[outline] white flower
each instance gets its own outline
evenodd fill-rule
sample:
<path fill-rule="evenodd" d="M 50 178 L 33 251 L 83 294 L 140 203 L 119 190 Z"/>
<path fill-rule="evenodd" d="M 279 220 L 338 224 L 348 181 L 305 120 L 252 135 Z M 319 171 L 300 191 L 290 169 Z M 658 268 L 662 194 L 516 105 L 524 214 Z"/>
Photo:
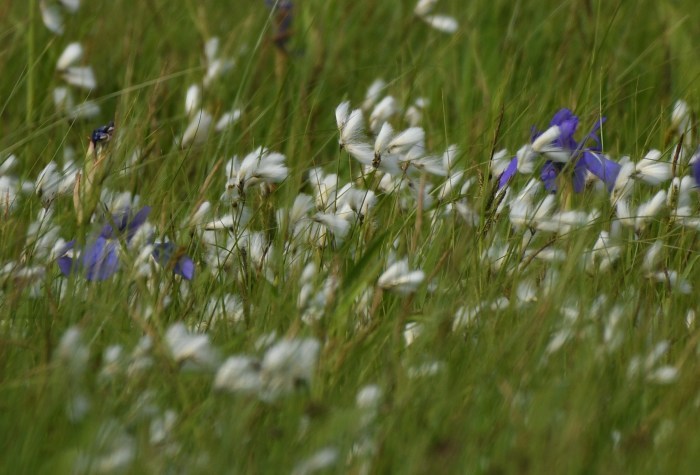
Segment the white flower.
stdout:
<path fill-rule="evenodd" d="M 166 332 L 165 339 L 172 356 L 174 360 L 189 369 L 210 369 L 215 367 L 218 361 L 218 356 L 214 348 L 211 346 L 208 335 L 204 334 L 194 334 L 189 332 L 183 323 L 179 322 L 170 326 Z"/>
<path fill-rule="evenodd" d="M 218 57 L 218 53 L 220 42 L 219 37 L 212 37 L 206 41 L 204 49 L 205 55 L 208 62 L 213 62 Z"/>
<path fill-rule="evenodd" d="M 659 239 L 654 242 L 647 250 L 645 254 L 642 266 L 642 269 L 648 272 L 652 271 L 656 268 L 660 261 L 660 256 L 663 249 L 663 242 Z"/>
<path fill-rule="evenodd" d="M 65 9 L 72 13 L 74 13 L 79 9 L 80 5 L 80 0 L 59 0 Z"/>
<path fill-rule="evenodd" d="M 79 62 L 83 55 L 83 48 L 79 42 L 73 42 L 66 46 L 66 47 L 57 61 L 56 68 L 57 70 L 62 71 Z"/>
<path fill-rule="evenodd" d="M 407 294 L 415 292 L 418 286 L 423 282 L 425 275 L 422 270 L 409 271 L 408 259 L 403 259 L 390 265 L 386 270 L 379 278 L 377 284 L 381 288 L 403 294 Z"/>
<path fill-rule="evenodd" d="M 57 35 L 63 34 L 64 30 L 63 18 L 59 9 L 56 5 L 48 4 L 45 0 L 41 0 L 40 7 L 43 24 L 52 32 Z"/>
<path fill-rule="evenodd" d="M 243 160 L 239 163 L 238 158 L 234 156 L 226 165 L 226 174 L 228 178 L 227 190 L 231 190 L 235 189 L 241 196 L 245 196 L 246 192 L 251 186 L 262 183 L 279 183 L 287 178 L 288 170 L 284 163 L 287 157 L 277 152 L 272 152 L 267 149 L 259 146 L 257 149 L 245 156 Z"/>
<path fill-rule="evenodd" d="M 72 66 L 67 68 L 63 71 L 62 78 L 69 84 L 76 87 L 88 90 L 96 89 L 97 85 L 96 78 L 93 70 L 91 66 Z"/>
<path fill-rule="evenodd" d="M 411 105 L 407 109 L 404 115 L 404 120 L 411 126 L 417 126 L 421 123 L 423 114 L 423 110 L 428 101 L 423 98 L 419 98 Z"/>
<path fill-rule="evenodd" d="M 403 333 L 404 341 L 406 346 L 410 346 L 422 333 L 424 328 L 423 325 L 417 322 L 410 322 L 405 325 Z"/>
<path fill-rule="evenodd" d="M 380 159 L 383 154 L 388 152 L 388 148 L 389 144 L 392 139 L 393 135 L 393 128 L 389 122 L 385 122 L 382 126 L 375 140 L 374 151 L 374 156 L 375 160 Z"/>
<path fill-rule="evenodd" d="M 688 294 L 692 293 L 692 285 L 687 280 L 680 276 L 678 272 L 674 270 L 659 271 L 651 275 L 651 278 L 657 282 L 665 283 L 672 289 L 684 294 Z"/>
<path fill-rule="evenodd" d="M 314 220 L 320 223 L 327 229 L 340 239 L 344 238 L 347 234 L 351 224 L 344 218 L 338 215 L 331 213 L 322 213 L 320 212 L 313 216 Z"/>
<path fill-rule="evenodd" d="M 380 402 L 382 397 L 382 391 L 380 387 L 374 384 L 372 385 L 364 386 L 360 390 L 356 396 L 356 403 L 358 408 L 366 410 L 372 410 L 376 408 Z"/>
<path fill-rule="evenodd" d="M 94 118 L 100 114 L 100 108 L 98 104 L 91 100 L 87 100 L 73 107 L 72 107 L 67 111 L 69 118 L 74 119 L 89 119 Z"/>
<path fill-rule="evenodd" d="M 425 130 L 421 127 L 410 127 L 393 137 L 386 147 L 386 152 L 393 154 L 405 154 L 415 146 L 424 142 L 425 136 Z"/>
<path fill-rule="evenodd" d="M 670 163 L 661 160 L 662 153 L 657 150 L 651 150 L 645 157 L 636 164 L 636 172 L 639 179 L 651 185 L 657 185 L 672 178 L 672 167 Z"/>
<path fill-rule="evenodd" d="M 201 144 L 206 140 L 209 134 L 213 118 L 206 110 L 199 110 L 199 112 L 195 113 L 193 117 L 184 132 L 180 144 L 182 148 L 184 148 L 191 144 Z"/>
<path fill-rule="evenodd" d="M 397 100 L 391 96 L 385 96 L 374 108 L 369 118 L 370 124 L 370 128 L 374 133 L 378 133 L 383 124 L 399 111 L 399 106 Z"/>
<path fill-rule="evenodd" d="M 414 14 L 418 16 L 423 16 L 431 13 L 438 0 L 419 0 L 414 9 Z"/>
<path fill-rule="evenodd" d="M 357 143 L 363 140 L 363 118 L 361 109 L 356 109 L 350 112 L 350 102 L 344 102 L 337 106 L 335 113 L 336 117 L 336 122 L 339 133 L 339 144 L 343 147 L 347 147 L 347 145 Z"/>
<path fill-rule="evenodd" d="M 265 389 L 265 396 L 274 399 L 277 395 L 288 393 L 295 389 L 301 384 L 307 385 L 311 383 L 315 371 L 319 353 L 321 346 L 317 339 L 310 338 L 303 339 L 283 340 L 275 344 L 266 351 L 261 367 L 261 375 Z"/>
<path fill-rule="evenodd" d="M 297 465 L 292 472 L 292 475 L 307 475 L 327 469 L 336 463 L 339 457 L 339 452 L 337 448 L 333 447 L 327 447 L 317 452 L 309 458 Z"/>
<path fill-rule="evenodd" d="M 457 20 L 453 17 L 445 15 L 439 14 L 433 15 L 426 15 L 421 17 L 422 20 L 435 29 L 444 33 L 451 34 L 455 33 L 459 26 Z"/>
<path fill-rule="evenodd" d="M 545 151 L 547 147 L 549 147 L 552 142 L 559 138 L 561 134 L 561 130 L 557 125 L 553 125 L 535 139 L 532 144 L 532 150 L 538 153 L 541 153 Z"/>
<path fill-rule="evenodd" d="M 188 115 L 191 116 L 199 111 L 199 109 L 201 102 L 201 89 L 198 85 L 194 84 L 187 89 L 185 101 L 185 110 Z"/>
<path fill-rule="evenodd" d="M 238 392 L 252 394 L 258 393 L 262 387 L 262 381 L 260 373 L 261 366 L 259 360 L 246 356 L 233 356 L 228 358 L 219 368 L 216 374 L 214 384 L 214 388 L 218 390 L 225 390 L 231 392 Z"/>
<path fill-rule="evenodd" d="M 68 368 L 74 376 L 81 375 L 85 370 L 89 357 L 89 350 L 84 344 L 82 338 L 82 330 L 76 326 L 71 326 L 63 334 L 54 355 L 57 360 Z"/>
<path fill-rule="evenodd" d="M 611 196 L 611 201 L 613 204 L 618 200 L 626 199 L 632 193 L 634 182 L 630 179 L 635 171 L 635 166 L 627 157 L 623 157 L 620 161 L 621 168 L 616 179 Z"/>
<path fill-rule="evenodd" d="M 222 115 L 216 124 L 215 129 L 217 132 L 221 132 L 228 128 L 239 120 L 242 114 L 241 109 L 235 109 Z"/>
<path fill-rule="evenodd" d="M 363 110 L 367 111 L 373 107 L 379 98 L 382 91 L 387 86 L 386 82 L 382 79 L 376 79 L 369 87 L 366 93 L 364 101 L 362 105 Z"/>
<path fill-rule="evenodd" d="M 647 222 L 648 222 L 657 216 L 667 201 L 667 195 L 665 190 L 660 190 L 650 200 L 639 205 L 635 222 L 635 227 L 638 232 L 644 230 Z"/>
<path fill-rule="evenodd" d="M 51 161 L 44 168 L 40 173 L 35 183 L 36 191 L 37 195 L 41 198 L 43 204 L 46 208 L 55 199 L 59 192 L 59 186 L 63 177 L 61 175 L 55 162 Z"/>
<path fill-rule="evenodd" d="M 677 130 L 679 134 L 683 133 L 689 128 L 691 119 L 690 109 L 688 105 L 685 101 L 681 100 L 677 100 L 674 106 L 671 117 L 671 127 Z"/>

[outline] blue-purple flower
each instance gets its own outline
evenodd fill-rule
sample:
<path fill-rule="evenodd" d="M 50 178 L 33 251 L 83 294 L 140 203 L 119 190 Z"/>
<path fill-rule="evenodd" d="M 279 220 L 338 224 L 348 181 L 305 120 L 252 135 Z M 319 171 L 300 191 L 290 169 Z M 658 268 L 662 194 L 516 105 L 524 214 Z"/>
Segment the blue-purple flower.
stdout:
<path fill-rule="evenodd" d="M 293 17 L 293 4 L 291 0 L 265 0 L 265 4 L 269 9 L 273 10 L 275 23 L 274 26 L 275 28 L 273 40 L 276 46 L 281 50 L 286 51 L 286 44 L 290 38 L 292 33 L 291 28 Z"/>
<path fill-rule="evenodd" d="M 146 206 L 134 214 L 128 209 L 112 216 L 112 221 L 104 225 L 98 235 L 86 244 L 79 257 L 74 257 L 76 253 L 75 240 L 68 242 L 63 249 L 57 261 L 59 268 L 64 275 L 68 276 L 72 273 L 83 273 L 88 281 L 100 281 L 108 279 L 119 270 L 119 256 L 122 246 L 129 248 L 135 235 L 145 223 L 152 208 Z M 194 265 L 191 259 L 183 253 L 179 253 L 173 265 L 173 272 L 188 280 L 192 279 L 194 272 Z M 175 248 L 172 243 L 153 244 L 153 256 L 159 264 L 164 265 L 170 264 L 173 258 Z M 150 235 L 146 241 L 151 240 Z"/>
<path fill-rule="evenodd" d="M 556 179 L 571 161 L 575 161 L 572 172 L 573 188 L 575 192 L 582 192 L 585 187 L 586 178 L 589 171 L 605 183 L 610 192 L 613 188 L 621 167 L 618 163 L 607 158 L 601 152 L 601 143 L 597 133 L 605 119 L 599 120 L 588 135 L 580 143 L 573 138 L 580 120 L 568 109 L 564 108 L 557 112 L 550 122 L 550 128 L 544 132 L 534 132 L 530 140 L 534 144 L 540 137 L 553 131 L 551 135 L 555 138 L 544 146 L 532 147 L 549 159 L 544 164 L 540 172 L 540 176 L 547 190 L 554 193 L 557 189 Z M 518 157 L 514 157 L 499 178 L 498 188 L 505 187 L 517 171 Z"/>

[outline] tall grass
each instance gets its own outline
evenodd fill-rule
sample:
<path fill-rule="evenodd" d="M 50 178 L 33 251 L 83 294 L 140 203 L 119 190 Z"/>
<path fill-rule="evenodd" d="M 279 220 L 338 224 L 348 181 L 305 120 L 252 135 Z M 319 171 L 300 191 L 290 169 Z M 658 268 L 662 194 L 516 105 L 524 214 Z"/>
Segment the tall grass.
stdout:
<path fill-rule="evenodd" d="M 461 27 L 454 36 L 437 32 L 413 17 L 414 2 L 296 1 L 290 55 L 281 55 L 272 42 L 274 19 L 262 1 L 84 1 L 76 15 L 65 14 L 65 34 L 56 37 L 42 26 L 38 2 L 10 2 L 0 7 L 0 160 L 17 155 L 16 177 L 31 188 L 0 220 L 0 265 L 46 267 L 38 282 L 28 282 L 12 273 L 0 274 L 0 465 L 6 473 L 56 473 L 118 469 L 126 472 L 281 473 L 302 470 L 302 462 L 326 447 L 336 456 L 329 473 L 693 472 L 699 459 L 700 333 L 688 316 L 698 311 L 695 294 L 699 280 L 697 231 L 675 224 L 667 211 L 640 232 L 625 228 L 620 236 L 621 255 L 608 272 L 583 272 L 581 262 L 616 214 L 606 194 L 590 189 L 580 196 L 561 191 L 557 196 L 563 210 L 601 210 L 599 219 L 565 233 L 534 236 L 530 249 L 561 249 L 566 259 L 555 263 L 523 256 L 521 245 L 527 231 L 514 229 L 492 203 L 491 154 L 504 147 L 513 153 L 562 106 L 575 110 L 587 131 L 601 115 L 608 117 L 601 132 L 605 153 L 637 160 L 653 147 L 672 157 L 678 140 L 669 130 L 673 104 L 679 98 L 698 108 L 698 26 L 695 2 L 442 0 L 436 8 L 457 18 Z M 339 175 L 341 185 L 357 177 L 361 166 L 338 147 L 334 108 L 345 99 L 359 107 L 371 81 L 384 78 L 389 92 L 406 108 L 419 96 L 429 101 L 422 115 L 428 149 L 439 154 L 452 143 L 460 147 L 455 166 L 476 178 L 468 196 L 481 221 L 473 228 L 453 209 L 439 219 L 400 193 L 379 193 L 376 206 L 363 224 L 353 226 L 345 240 L 295 255 L 284 251 L 290 230 L 277 224 L 274 210 L 290 208 L 298 192 L 314 193 L 307 171 L 314 166 Z M 157 286 L 122 272 L 103 282 L 85 282 L 83 275 L 62 276 L 56 263 L 35 260 L 25 235 L 43 205 L 30 186 L 49 161 L 62 161 L 67 146 L 82 160 L 91 130 L 114 119 L 116 127 L 106 188 L 136 194 L 153 209 L 149 219 L 159 233 L 184 247 L 197 266 L 191 283 L 162 272 Z M 221 302 L 231 293 L 241 300 L 242 318 L 210 324 L 206 334 L 222 360 L 233 354 L 265 355 L 261 337 L 315 338 L 321 346 L 312 380 L 275 399 L 213 390 L 214 370 L 188 371 L 175 361 L 164 336 L 176 321 L 200 329 L 210 323 L 212 302 Z M 262 232 L 268 244 L 265 265 L 257 269 L 250 255 L 236 255 L 231 270 L 215 272 L 205 262 L 207 246 L 196 229 L 182 224 L 205 199 L 222 215 L 225 161 L 262 145 L 285 155 L 290 175 L 266 195 L 251 193 L 245 204 L 253 211 L 249 229 Z M 242 110 L 241 120 L 197 146 L 176 145 L 190 120 L 184 110 L 185 90 L 205 77 L 204 43 L 218 35 L 221 53 L 236 65 L 204 90 L 202 104 L 216 117 L 235 107 Z M 97 101 L 102 112 L 91 121 L 71 121 L 55 111 L 51 90 L 62 82 L 55 70 L 56 59 L 70 41 L 80 41 L 97 77 L 98 89 L 76 96 Z M 318 321 L 304 322 L 297 301 L 303 285 L 301 256 L 320 270 L 311 282 L 319 290 L 330 277 L 336 284 Z M 393 256 L 408 258 L 411 268 L 425 271 L 425 281 L 409 296 L 380 290 L 375 284 Z M 648 279 L 642 267 L 645 252 L 657 238 L 663 242 L 662 268 L 675 271 L 693 287 L 688 295 L 669 282 Z M 52 204 L 63 239 L 88 240 L 96 225 L 78 225 L 71 197 L 59 197 Z M 151 336 L 150 367 L 137 372 L 132 354 L 144 335 Z M 113 377 L 103 377 L 107 349 L 115 344 L 124 348 Z M 381 389 L 376 404 L 357 405 L 358 392 L 371 384 Z M 679 370 L 670 384 L 657 384 L 651 373 L 665 366 Z M 71 327 L 80 329 L 81 338 L 66 347 L 60 340 Z M 483 256 L 499 242 L 506 247 L 496 264 Z M 407 324 L 418 323 L 421 332 L 408 346 L 404 332 Z M 155 437 L 169 410 L 176 415 L 162 438 Z M 455 195 L 434 207 L 441 213 L 463 197 Z M 356 187 L 376 190 L 378 177 L 369 176 Z M 472 314 L 469 325 L 455 326 L 455 313 Z M 669 347 L 655 362 L 648 357 L 664 341 Z M 652 196 L 651 188 L 638 188 L 636 202 Z M 119 449 L 131 452 L 122 466 L 117 462 Z M 521 189 L 528 178 L 517 175 L 512 187 Z M 636 357 L 644 369 L 633 371 Z"/>

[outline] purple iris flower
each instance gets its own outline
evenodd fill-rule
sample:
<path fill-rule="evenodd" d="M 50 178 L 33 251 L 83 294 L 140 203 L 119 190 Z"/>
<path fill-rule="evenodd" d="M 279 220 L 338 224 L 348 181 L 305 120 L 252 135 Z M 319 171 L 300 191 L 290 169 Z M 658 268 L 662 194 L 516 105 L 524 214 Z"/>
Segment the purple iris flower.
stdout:
<path fill-rule="evenodd" d="M 171 242 L 166 242 L 162 243 L 157 243 L 154 245 L 153 258 L 162 266 L 167 266 L 172 264 L 174 274 L 183 276 L 187 280 L 191 280 L 194 275 L 194 264 L 191 258 L 183 253 L 179 253 L 175 245 Z"/>
<path fill-rule="evenodd" d="M 559 127 L 560 136 L 552 142 L 554 146 L 570 154 L 576 161 L 573 171 L 573 188 L 576 193 L 582 192 L 585 187 L 587 172 L 590 172 L 606 184 L 608 191 L 612 191 L 621 167 L 618 163 L 610 160 L 600 153 L 601 149 L 601 142 L 597 132 L 606 119 L 602 118 L 595 125 L 589 134 L 579 143 L 573 138 L 579 124 L 579 118 L 568 109 L 564 108 L 558 111 L 553 117 L 549 125 Z M 540 176 L 548 192 L 557 192 L 556 177 L 565 169 L 566 164 L 548 160 L 543 164 Z M 509 165 L 499 178 L 499 188 L 505 187 L 517 171 L 517 158 L 513 158 Z M 533 131 L 531 141 L 536 140 L 542 132 Z M 589 141 L 594 143 L 589 145 Z"/>
<path fill-rule="evenodd" d="M 68 277 L 71 273 L 82 272 L 88 281 L 103 281 L 114 275 L 119 270 L 119 251 L 123 241 L 128 247 L 139 229 L 146 221 L 152 208 L 146 206 L 133 215 L 129 209 L 112 216 L 112 222 L 104 225 L 98 235 L 86 245 L 77 259 L 69 255 L 69 251 L 75 250 L 76 241 L 72 240 L 65 245 L 57 261 L 59 268 L 64 275 Z M 180 275 L 189 280 L 194 276 L 194 265 L 190 258 L 183 254 L 175 264 L 173 272 Z M 161 264 L 168 263 L 171 257 L 164 258 L 165 253 L 161 248 L 171 243 L 155 245 L 153 256 Z"/>
<path fill-rule="evenodd" d="M 291 0 L 265 0 L 265 5 L 275 13 L 275 30 L 273 40 L 276 46 L 281 50 L 286 51 L 286 44 L 291 36 L 291 28 L 293 17 L 293 4 Z"/>
<path fill-rule="evenodd" d="M 694 160 L 691 166 L 691 172 L 696 184 L 696 186 L 700 186 L 700 148 L 699 146 L 694 155 Z"/>
<path fill-rule="evenodd" d="M 621 167 L 618 163 L 610 160 L 600 153 L 601 147 L 601 142 L 597 132 L 605 121 L 605 118 L 600 118 L 582 142 L 577 142 L 573 137 L 578 127 L 579 119 L 568 109 L 564 108 L 557 112 L 552 119 L 550 126 L 558 126 L 560 130 L 560 136 L 554 141 L 554 145 L 570 153 L 574 156 L 580 154 L 574 166 L 573 175 L 573 189 L 577 193 L 584 191 L 587 171 L 589 171 L 605 183 L 609 191 L 612 191 Z M 565 165 L 548 161 L 542 171 L 542 178 L 548 191 L 555 192 L 556 188 L 555 178 Z M 593 145 L 587 145 L 588 140 L 593 141 Z M 539 134 L 533 135 L 533 140 L 537 138 Z"/>
<path fill-rule="evenodd" d="M 500 174 L 499 179 L 498 188 L 499 190 L 507 185 L 512 178 L 517 173 L 517 169 L 518 161 L 517 156 L 512 158 L 505 170 Z"/>

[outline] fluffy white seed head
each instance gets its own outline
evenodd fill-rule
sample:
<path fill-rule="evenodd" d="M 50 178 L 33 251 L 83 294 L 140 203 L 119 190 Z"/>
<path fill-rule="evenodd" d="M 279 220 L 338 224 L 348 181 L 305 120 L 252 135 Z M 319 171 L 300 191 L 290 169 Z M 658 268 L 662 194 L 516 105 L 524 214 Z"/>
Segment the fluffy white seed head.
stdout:
<path fill-rule="evenodd" d="M 57 61 L 56 68 L 57 70 L 62 71 L 75 64 L 80 61 L 83 55 L 83 48 L 81 44 L 77 42 L 73 42 L 66 47 Z"/>
<path fill-rule="evenodd" d="M 440 14 L 436 14 L 432 15 L 426 15 L 421 17 L 425 22 L 433 28 L 441 32 L 448 34 L 452 34 L 456 32 L 459 26 L 458 22 L 454 17 L 446 15 Z"/>
<path fill-rule="evenodd" d="M 65 69 L 62 76 L 65 82 L 71 85 L 82 89 L 91 90 L 96 88 L 97 86 L 96 78 L 93 70 L 91 66 L 73 66 Z"/>
<path fill-rule="evenodd" d="M 201 104 L 201 89 L 199 85 L 193 84 L 187 89 L 185 101 L 185 109 L 186 113 L 190 116 L 198 112 Z"/>
<path fill-rule="evenodd" d="M 422 270 L 410 271 L 407 259 L 403 259 L 390 265 L 378 280 L 377 285 L 381 288 L 402 294 L 407 294 L 415 292 L 419 285 L 423 282 L 425 275 Z"/>
<path fill-rule="evenodd" d="M 560 128 L 556 125 L 550 127 L 538 137 L 534 140 L 532 144 L 532 148 L 535 152 L 540 153 L 547 147 L 555 140 L 559 138 L 561 134 Z"/>

